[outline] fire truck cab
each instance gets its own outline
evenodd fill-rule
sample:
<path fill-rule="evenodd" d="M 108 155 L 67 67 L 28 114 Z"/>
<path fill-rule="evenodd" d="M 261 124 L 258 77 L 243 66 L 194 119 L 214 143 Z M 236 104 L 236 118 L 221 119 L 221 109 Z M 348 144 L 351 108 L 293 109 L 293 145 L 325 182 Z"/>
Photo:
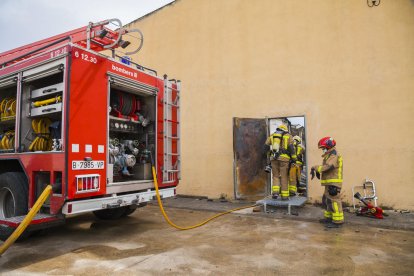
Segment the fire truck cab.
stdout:
<path fill-rule="evenodd" d="M 99 219 L 114 219 L 129 215 L 138 207 L 143 206 L 155 196 L 154 183 L 151 171 L 152 163 L 155 167 L 162 197 L 173 197 L 180 178 L 180 81 L 157 76 L 157 72 L 131 61 L 130 55 L 136 53 L 142 46 L 143 38 L 140 30 L 125 30 L 117 18 L 90 24 L 84 27 L 0 54 L 0 239 L 6 239 L 19 224 L 47 185 L 52 184 L 53 192 L 29 227 L 34 230 L 64 222 L 65 216 L 92 211 Z M 138 48 L 119 56 L 118 49 L 129 47 L 128 36 L 132 33 L 138 34 Z M 109 23 L 117 23 L 120 27 L 115 30 L 108 28 Z"/>

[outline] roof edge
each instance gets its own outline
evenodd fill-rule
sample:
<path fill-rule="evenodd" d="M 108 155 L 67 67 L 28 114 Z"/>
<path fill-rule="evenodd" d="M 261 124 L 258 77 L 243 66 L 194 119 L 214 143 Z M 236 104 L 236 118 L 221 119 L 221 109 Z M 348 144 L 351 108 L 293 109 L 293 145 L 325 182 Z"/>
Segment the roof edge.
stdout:
<path fill-rule="evenodd" d="M 175 4 L 175 3 L 180 0 L 172 0 L 171 2 L 162 6 L 157 9 L 150 12 L 134 20 L 124 25 L 123 27 L 130 25 L 139 21 L 154 14 L 168 6 Z"/>

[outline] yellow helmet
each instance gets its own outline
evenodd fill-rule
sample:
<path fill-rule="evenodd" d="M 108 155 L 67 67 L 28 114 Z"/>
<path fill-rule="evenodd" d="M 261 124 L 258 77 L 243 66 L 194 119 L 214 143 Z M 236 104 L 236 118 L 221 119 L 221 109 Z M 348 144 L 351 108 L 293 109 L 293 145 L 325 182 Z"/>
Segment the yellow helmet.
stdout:
<path fill-rule="evenodd" d="M 281 130 L 287 132 L 288 132 L 288 129 L 286 125 L 284 124 L 282 124 L 278 126 L 277 129 L 277 130 Z"/>
<path fill-rule="evenodd" d="M 298 144 L 301 143 L 301 138 L 298 136 L 294 136 L 293 139 L 295 142 L 296 140 Z"/>

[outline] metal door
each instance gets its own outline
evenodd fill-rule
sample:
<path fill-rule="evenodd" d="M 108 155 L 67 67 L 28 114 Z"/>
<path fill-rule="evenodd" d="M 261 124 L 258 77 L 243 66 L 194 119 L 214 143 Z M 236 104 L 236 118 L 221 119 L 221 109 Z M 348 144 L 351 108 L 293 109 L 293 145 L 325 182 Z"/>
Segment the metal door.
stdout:
<path fill-rule="evenodd" d="M 265 171 L 267 148 L 265 147 L 265 143 L 267 136 L 267 125 L 265 119 L 233 118 L 233 139 L 234 161 L 234 181 L 235 199 L 256 199 L 264 196 L 268 194 L 268 181 L 269 177 Z"/>

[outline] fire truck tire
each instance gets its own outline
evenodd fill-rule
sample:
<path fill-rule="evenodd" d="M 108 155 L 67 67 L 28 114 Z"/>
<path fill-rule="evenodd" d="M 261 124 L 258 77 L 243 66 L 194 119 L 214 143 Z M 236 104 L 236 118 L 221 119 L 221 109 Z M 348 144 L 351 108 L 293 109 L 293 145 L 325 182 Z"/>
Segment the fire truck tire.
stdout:
<path fill-rule="evenodd" d="M 0 174 L 0 218 L 6 218 L 15 216 L 19 216 L 27 214 L 28 210 L 28 186 L 25 175 L 23 173 L 15 172 L 8 172 Z"/>
<path fill-rule="evenodd" d="M 0 174 L 0 218 L 5 218 L 17 216 L 26 215 L 28 211 L 28 186 L 26 178 L 24 173 L 14 172 L 8 172 Z M 4 241 L 14 232 L 14 228 L 2 225 L 0 227 L 0 239 Z M 29 233 L 23 233 L 22 238 L 25 238 Z"/>
<path fill-rule="evenodd" d="M 6 241 L 9 237 L 14 232 L 16 228 L 13 228 L 8 226 L 0 225 L 0 240 L 2 241 Z M 29 230 L 25 230 L 18 238 L 16 241 L 16 242 L 20 242 L 30 237 L 37 232 L 35 231 Z"/>
<path fill-rule="evenodd" d="M 120 218 L 124 215 L 126 211 L 126 207 L 125 206 L 123 207 L 114 208 L 108 209 L 98 210 L 93 212 L 94 215 L 98 218 L 104 220 L 112 220 Z"/>
<path fill-rule="evenodd" d="M 126 217 L 127 216 L 131 215 L 136 210 L 138 206 L 136 205 L 129 205 L 131 206 L 126 206 L 126 209 L 123 215 L 124 216 Z"/>
<path fill-rule="evenodd" d="M 124 214 L 122 215 L 124 216 L 128 216 L 132 214 L 134 212 L 139 208 L 145 207 L 147 204 L 147 202 L 143 202 L 145 203 L 140 203 L 137 205 L 132 205 L 126 206 L 126 210 Z"/>

